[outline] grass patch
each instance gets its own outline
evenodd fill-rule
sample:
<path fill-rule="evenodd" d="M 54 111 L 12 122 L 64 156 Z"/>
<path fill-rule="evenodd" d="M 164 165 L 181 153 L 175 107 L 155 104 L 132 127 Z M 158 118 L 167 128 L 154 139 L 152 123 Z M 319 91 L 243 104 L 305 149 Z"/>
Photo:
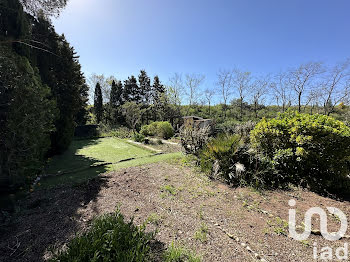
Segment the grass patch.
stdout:
<path fill-rule="evenodd" d="M 48 174 L 53 174 L 54 176 L 45 177 L 45 178 L 41 180 L 41 188 L 50 188 L 60 184 L 71 184 L 69 185 L 79 184 L 97 176 L 102 173 L 109 171 L 114 171 L 132 166 L 136 166 L 174 159 L 181 158 L 181 152 L 159 155 L 154 155 L 153 151 L 131 144 L 124 140 L 116 138 L 110 137 L 109 138 L 105 138 L 82 140 L 77 140 L 73 141 L 67 151 L 60 155 L 55 156 L 51 159 L 46 172 Z M 131 160 L 117 163 L 119 161 L 132 158 L 136 158 Z M 106 163 L 113 163 L 111 164 L 104 164 Z"/>
<path fill-rule="evenodd" d="M 196 231 L 194 235 L 194 239 L 198 240 L 202 242 L 206 242 L 207 240 L 208 228 L 206 224 L 204 223 L 202 223 L 200 228 Z"/>
<path fill-rule="evenodd" d="M 178 190 L 172 185 L 165 185 L 161 187 L 161 197 L 164 198 L 168 196 L 169 196 L 173 197 L 177 195 Z"/>
<path fill-rule="evenodd" d="M 175 245 L 173 241 L 172 243 L 168 248 L 164 255 L 164 262 L 200 262 L 201 260 L 201 258 L 194 253 L 185 248 L 178 246 Z"/>
<path fill-rule="evenodd" d="M 264 227 L 264 233 L 266 234 L 271 232 L 271 231 L 278 235 L 288 236 L 288 227 L 289 225 L 287 221 L 279 217 L 275 217 L 274 219 L 269 219 L 267 222 L 267 226 L 268 224 L 269 228 Z"/>
<path fill-rule="evenodd" d="M 145 223 L 148 224 L 150 224 L 159 225 L 161 221 L 161 217 L 156 213 L 151 213 L 147 218 Z"/>

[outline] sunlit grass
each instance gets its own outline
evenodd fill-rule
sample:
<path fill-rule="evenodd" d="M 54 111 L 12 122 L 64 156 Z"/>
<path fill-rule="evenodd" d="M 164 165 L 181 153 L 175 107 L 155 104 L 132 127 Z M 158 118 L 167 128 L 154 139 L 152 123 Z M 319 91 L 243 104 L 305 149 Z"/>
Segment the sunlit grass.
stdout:
<path fill-rule="evenodd" d="M 167 161 L 179 158 L 183 155 L 179 152 L 167 154 L 155 155 L 153 151 L 131 144 L 124 140 L 116 138 L 98 138 L 100 139 L 82 140 L 73 141 L 68 150 L 61 155 L 56 156 L 51 159 L 46 173 L 52 175 L 43 179 L 41 182 L 41 188 L 52 187 L 62 184 L 79 184 L 103 173 L 133 166 L 137 166 L 162 161 Z M 119 161 L 128 159 L 135 158 L 131 160 L 120 162 Z"/>

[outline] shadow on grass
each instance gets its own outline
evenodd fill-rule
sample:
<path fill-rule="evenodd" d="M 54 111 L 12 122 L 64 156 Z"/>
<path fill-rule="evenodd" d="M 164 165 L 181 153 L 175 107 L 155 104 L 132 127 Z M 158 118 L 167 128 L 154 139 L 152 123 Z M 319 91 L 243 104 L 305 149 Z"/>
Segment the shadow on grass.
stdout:
<path fill-rule="evenodd" d="M 78 154 L 78 150 L 91 146 L 96 145 L 99 143 L 98 139 L 87 139 L 85 140 L 74 140 L 70 146 L 63 154 L 54 156 L 50 161 L 45 171 L 46 175 L 42 180 L 41 184 L 43 188 L 50 188 L 54 187 L 58 185 L 76 185 L 84 182 L 90 179 L 98 176 L 98 175 L 107 171 L 106 165 L 100 165 L 105 162 L 93 158 Z"/>

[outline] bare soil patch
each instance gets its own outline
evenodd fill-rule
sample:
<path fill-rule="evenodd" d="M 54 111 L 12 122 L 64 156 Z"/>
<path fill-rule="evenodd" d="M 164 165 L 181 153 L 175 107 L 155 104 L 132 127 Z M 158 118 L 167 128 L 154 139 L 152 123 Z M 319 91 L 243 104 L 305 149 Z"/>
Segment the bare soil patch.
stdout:
<path fill-rule="evenodd" d="M 0 245 L 0 261 L 38 261 L 48 259 L 51 253 L 48 247 L 61 247 L 78 232 L 85 230 L 94 216 L 114 211 L 118 205 L 127 219 L 133 217 L 136 224 L 148 223 L 148 230 L 159 230 L 156 239 L 168 246 L 173 241 L 185 246 L 201 255 L 204 261 L 258 261 L 254 256 L 254 251 L 267 261 L 313 261 L 313 243 L 317 242 L 318 247 L 325 246 L 338 247 L 344 244 L 347 239 L 331 242 L 324 240 L 322 236 L 312 235 L 307 242 L 300 242 L 288 237 L 288 230 L 284 222 L 288 220 L 288 201 L 292 198 L 296 200 L 298 224 L 302 222 L 306 209 L 315 206 L 325 207 L 331 206 L 340 208 L 349 218 L 350 212 L 349 203 L 322 197 L 311 192 L 296 189 L 292 191 L 259 192 L 248 188 L 232 188 L 219 182 L 210 180 L 204 175 L 196 172 L 191 168 L 179 164 L 158 163 L 137 167 L 133 167 L 103 175 L 79 187 L 64 187 L 46 191 L 37 191 L 21 202 L 22 211 L 18 213 L 12 223 L 1 230 Z M 329 216 L 329 231 L 338 231 L 339 221 Z M 224 231 L 240 238 L 238 242 L 229 237 Z M 320 226 L 316 218 L 313 222 L 315 230 Z M 251 252 L 239 243 L 244 243 L 251 248 Z"/>

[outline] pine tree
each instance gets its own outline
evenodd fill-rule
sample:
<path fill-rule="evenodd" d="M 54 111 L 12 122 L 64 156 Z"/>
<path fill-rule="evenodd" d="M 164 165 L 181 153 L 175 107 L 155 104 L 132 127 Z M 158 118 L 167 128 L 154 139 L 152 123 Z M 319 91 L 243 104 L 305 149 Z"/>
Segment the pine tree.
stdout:
<path fill-rule="evenodd" d="M 97 123 L 100 123 L 102 119 L 103 111 L 103 107 L 102 92 L 101 87 L 99 83 L 97 83 L 95 88 L 94 103 L 94 109 L 96 117 L 96 118 Z"/>
<path fill-rule="evenodd" d="M 156 121 L 159 116 L 164 114 L 163 102 L 161 100 L 165 93 L 165 88 L 161 83 L 158 76 L 155 76 L 154 79 L 152 87 L 152 93 L 151 91 L 152 97 L 152 106 L 153 120 L 155 120 Z"/>
<path fill-rule="evenodd" d="M 145 70 L 141 70 L 139 75 L 138 78 L 140 89 L 140 93 L 142 102 L 147 106 L 150 105 L 151 101 L 151 86 L 150 79 L 147 74 Z"/>
<path fill-rule="evenodd" d="M 156 104 L 160 97 L 165 93 L 165 89 L 164 85 L 162 85 L 160 81 L 158 76 L 156 75 L 154 78 L 152 89 L 152 99 L 154 104 Z"/>
<path fill-rule="evenodd" d="M 118 123 L 120 124 L 124 123 L 124 119 L 122 113 L 121 107 L 123 104 L 123 86 L 121 81 L 116 82 L 114 81 L 113 80 L 112 84 L 110 96 L 110 105 L 109 103 L 111 115 L 111 124 L 114 125 Z"/>
<path fill-rule="evenodd" d="M 116 84 L 116 90 L 117 104 L 118 106 L 122 106 L 124 104 L 123 89 L 123 85 L 121 81 L 118 81 Z"/>
<path fill-rule="evenodd" d="M 125 79 L 124 90 L 124 98 L 125 102 L 131 102 L 140 103 L 141 101 L 141 97 L 140 90 L 137 83 L 137 80 L 133 75 L 126 80 Z"/>

